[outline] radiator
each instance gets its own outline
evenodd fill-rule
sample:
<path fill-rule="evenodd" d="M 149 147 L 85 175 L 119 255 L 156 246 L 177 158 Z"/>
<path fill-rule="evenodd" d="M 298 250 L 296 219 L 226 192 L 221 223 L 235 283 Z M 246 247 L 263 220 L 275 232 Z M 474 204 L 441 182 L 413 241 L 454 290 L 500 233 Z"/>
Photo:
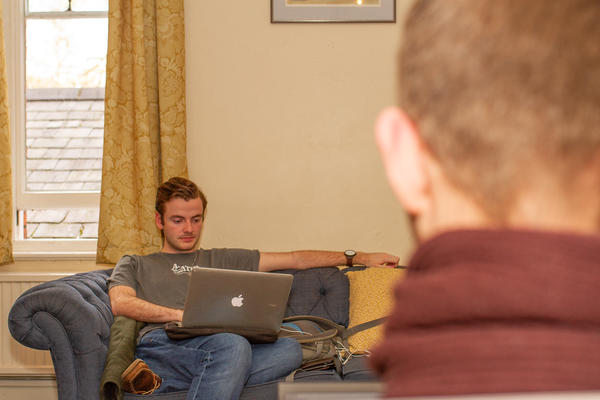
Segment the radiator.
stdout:
<path fill-rule="evenodd" d="M 37 273 L 33 274 L 23 273 L 0 273 L 0 376 L 37 375 L 53 375 L 54 371 L 51 358 L 49 351 L 37 350 L 26 347 L 15 341 L 10 334 L 8 327 L 8 314 L 12 305 L 18 296 L 26 290 L 43 282 L 60 278 L 68 274 L 54 274 L 50 273 L 42 274 Z"/>

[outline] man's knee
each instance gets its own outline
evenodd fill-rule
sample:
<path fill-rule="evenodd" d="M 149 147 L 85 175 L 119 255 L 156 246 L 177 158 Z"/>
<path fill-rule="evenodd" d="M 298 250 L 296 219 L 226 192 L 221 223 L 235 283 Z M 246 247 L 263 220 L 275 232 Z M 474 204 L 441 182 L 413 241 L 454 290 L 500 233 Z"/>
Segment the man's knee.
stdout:
<path fill-rule="evenodd" d="M 280 379 L 299 367 L 301 365 L 302 357 L 301 347 L 296 340 L 287 338 L 282 338 L 271 344 L 265 344 L 255 345 L 253 349 L 253 363 L 251 373 L 248 381 L 248 385 L 255 385 Z"/>
<path fill-rule="evenodd" d="M 221 359 L 225 362 L 232 362 L 240 367 L 247 366 L 249 369 L 252 359 L 252 351 L 250 343 L 243 337 L 235 334 L 227 333 L 220 333 L 218 334 L 212 335 L 213 348 L 213 352 L 218 352 Z"/>
<path fill-rule="evenodd" d="M 300 365 L 302 361 L 302 349 L 299 343 L 295 339 L 287 338 L 280 338 L 277 342 L 281 352 L 288 355 L 288 359 L 291 364 L 295 364 Z"/>
<path fill-rule="evenodd" d="M 287 338 L 280 338 L 269 347 L 268 358 L 263 358 L 262 362 L 271 367 L 275 373 L 276 370 L 278 374 L 286 374 L 299 367 L 302 362 L 302 350 L 300 344 L 295 339 Z"/>
<path fill-rule="evenodd" d="M 287 338 L 282 338 L 278 340 L 278 341 L 282 347 L 282 351 L 284 354 L 288 354 L 288 367 L 292 369 L 298 368 L 302 362 L 302 349 L 299 343 L 295 339 Z"/>

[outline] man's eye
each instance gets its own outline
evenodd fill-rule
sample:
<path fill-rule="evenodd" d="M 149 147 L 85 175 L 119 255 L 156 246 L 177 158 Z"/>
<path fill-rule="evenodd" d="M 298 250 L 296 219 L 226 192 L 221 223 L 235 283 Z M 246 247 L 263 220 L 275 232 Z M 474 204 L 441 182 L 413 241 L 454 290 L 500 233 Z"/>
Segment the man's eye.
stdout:
<path fill-rule="evenodd" d="M 195 218 L 191 221 L 194 223 L 198 223 L 201 222 L 202 219 L 200 218 Z"/>
<path fill-rule="evenodd" d="M 175 219 L 171 220 L 176 224 L 181 223 L 182 219 Z"/>

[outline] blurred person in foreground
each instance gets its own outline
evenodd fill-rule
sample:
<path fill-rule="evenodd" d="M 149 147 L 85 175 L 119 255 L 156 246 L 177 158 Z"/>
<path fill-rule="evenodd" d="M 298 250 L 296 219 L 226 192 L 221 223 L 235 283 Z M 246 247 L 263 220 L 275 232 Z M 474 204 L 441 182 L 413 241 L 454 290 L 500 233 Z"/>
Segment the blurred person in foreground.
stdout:
<path fill-rule="evenodd" d="M 395 288 L 395 308 L 386 324 L 384 340 L 373 350 L 371 362 L 386 384 L 386 396 L 431 395 L 542 391 L 600 390 L 600 235 L 600 0 L 513 0 L 493 1 L 471 0 L 426 0 L 417 2 L 408 14 L 399 61 L 399 108 L 384 109 L 377 122 L 376 137 L 392 188 L 411 219 L 419 246 L 410 263 L 406 279 Z"/>

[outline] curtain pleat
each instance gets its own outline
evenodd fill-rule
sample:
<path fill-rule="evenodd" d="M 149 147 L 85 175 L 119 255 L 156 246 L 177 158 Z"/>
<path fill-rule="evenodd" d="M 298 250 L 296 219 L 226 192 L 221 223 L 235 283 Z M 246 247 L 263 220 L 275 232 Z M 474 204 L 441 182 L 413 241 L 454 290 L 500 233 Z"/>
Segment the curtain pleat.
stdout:
<path fill-rule="evenodd" d="M 109 0 L 109 27 L 105 105 L 104 147 L 97 257 L 97 263 L 116 263 L 123 254 L 148 254 L 161 248 L 161 236 L 154 223 L 154 202 L 158 185 L 173 176 L 187 176 L 185 113 L 185 61 L 183 0 Z"/>
<path fill-rule="evenodd" d="M 12 252 L 12 187 L 11 148 L 9 125 L 9 118 L 7 84 L 3 30 L 2 9 L 2 4 L 0 1 L 0 264 L 8 263 L 13 261 Z"/>

